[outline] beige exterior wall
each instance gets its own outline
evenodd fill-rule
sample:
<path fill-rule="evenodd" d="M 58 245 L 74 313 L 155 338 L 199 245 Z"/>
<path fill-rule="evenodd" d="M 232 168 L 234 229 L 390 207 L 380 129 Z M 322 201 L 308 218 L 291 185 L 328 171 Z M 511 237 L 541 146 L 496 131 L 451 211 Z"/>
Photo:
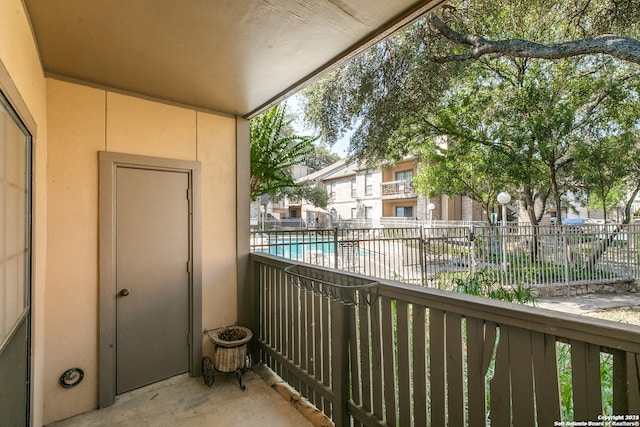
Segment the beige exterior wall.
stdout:
<path fill-rule="evenodd" d="M 47 355 L 45 365 L 45 423 L 91 409 L 94 405 L 98 383 L 97 373 L 98 291 L 98 152 L 105 148 L 105 92 L 99 90 L 48 79 L 47 92 L 49 115 L 49 162 L 48 166 L 49 196 L 48 218 L 49 230 L 46 307 L 47 318 L 46 335 Z M 71 389 L 62 389 L 56 381 L 65 370 L 78 366 L 86 372 L 82 385 Z"/>
<path fill-rule="evenodd" d="M 32 406 L 31 410 L 33 425 L 41 425 L 43 417 L 43 380 L 45 349 L 44 344 L 45 307 L 45 277 L 47 249 L 47 187 L 46 174 L 47 152 L 47 126 L 45 81 L 29 23 L 21 0 L 0 0 L 0 67 L 0 87 L 17 109 L 20 115 L 29 115 L 37 129 L 30 129 L 35 135 L 33 150 L 33 235 L 32 328 L 32 381 L 31 388 Z"/>
<path fill-rule="evenodd" d="M 409 198 L 404 200 L 398 201 L 393 201 L 383 202 L 383 217 L 395 217 L 395 208 L 399 206 L 408 207 L 410 206 L 413 207 L 413 213 L 412 218 L 417 216 L 417 198 Z"/>
<path fill-rule="evenodd" d="M 202 245 L 203 327 L 212 327 L 235 322 L 237 318 L 236 297 L 237 268 L 236 247 L 236 118 L 196 111 L 52 79 L 45 79 L 23 4 L 20 0 L 0 0 L 0 86 L 21 115 L 28 116 L 33 125 L 32 131 L 35 135 L 33 155 L 33 218 L 34 222 L 32 320 L 32 423 L 37 426 L 96 408 L 98 396 L 98 151 L 102 150 L 197 161 L 202 162 Z M 81 367 L 85 372 L 85 380 L 75 389 L 63 389 L 57 383 L 62 371 L 72 367 Z"/>
<path fill-rule="evenodd" d="M 413 160 L 406 160 L 408 161 L 403 161 L 396 164 L 391 168 L 382 168 L 382 182 L 389 182 L 396 181 L 395 173 L 401 171 L 412 170 L 414 178 L 417 172 L 416 166 L 416 162 Z"/>
<path fill-rule="evenodd" d="M 45 366 L 45 405 L 44 422 L 47 423 L 96 408 L 98 403 L 98 336 L 99 331 L 98 238 L 98 154 L 99 150 L 202 162 L 202 245 L 203 327 L 212 327 L 236 322 L 236 295 L 237 278 L 235 211 L 236 201 L 235 119 L 160 103 L 52 79 L 47 79 L 47 96 L 49 119 L 49 210 L 48 214 L 49 236 L 46 307 L 47 320 L 46 337 L 47 356 Z M 57 378 L 67 369 L 80 366 L 86 374 L 82 384 L 72 390 L 58 387 Z"/>
<path fill-rule="evenodd" d="M 203 328 L 211 328 L 232 324 L 237 320 L 237 264 L 236 241 L 236 161 L 236 119 L 198 112 L 197 117 L 197 157 L 202 166 L 202 289 L 203 299 L 202 316 Z M 208 339 L 203 339 L 203 352 L 210 354 L 214 351 Z"/>
<path fill-rule="evenodd" d="M 107 121 L 106 130 L 106 151 L 196 161 L 196 111 L 148 101 L 143 99 L 112 93 L 107 93 L 106 106 Z"/>

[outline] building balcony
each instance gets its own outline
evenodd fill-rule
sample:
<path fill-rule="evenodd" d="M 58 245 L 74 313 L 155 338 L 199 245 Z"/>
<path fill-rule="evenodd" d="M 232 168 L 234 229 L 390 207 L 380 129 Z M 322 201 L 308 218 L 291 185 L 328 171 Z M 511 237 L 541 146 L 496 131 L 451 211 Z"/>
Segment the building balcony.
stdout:
<path fill-rule="evenodd" d="M 413 187 L 411 181 L 391 181 L 387 182 L 383 182 L 381 185 L 381 189 L 382 199 L 395 199 L 414 198 L 417 196 Z"/>

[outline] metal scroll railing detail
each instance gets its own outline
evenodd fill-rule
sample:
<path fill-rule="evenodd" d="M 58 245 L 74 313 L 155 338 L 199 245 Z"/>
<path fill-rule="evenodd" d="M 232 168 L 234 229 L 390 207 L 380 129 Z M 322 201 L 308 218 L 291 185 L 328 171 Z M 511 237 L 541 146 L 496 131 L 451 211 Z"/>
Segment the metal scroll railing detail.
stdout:
<path fill-rule="evenodd" d="M 364 278 L 356 278 L 352 277 L 342 283 L 336 283 L 337 276 L 329 272 L 317 269 L 310 266 L 298 265 L 291 265 L 284 269 L 290 281 L 293 285 L 306 292 L 326 298 L 348 306 L 356 306 L 371 305 L 377 301 L 379 281 L 370 281 Z"/>

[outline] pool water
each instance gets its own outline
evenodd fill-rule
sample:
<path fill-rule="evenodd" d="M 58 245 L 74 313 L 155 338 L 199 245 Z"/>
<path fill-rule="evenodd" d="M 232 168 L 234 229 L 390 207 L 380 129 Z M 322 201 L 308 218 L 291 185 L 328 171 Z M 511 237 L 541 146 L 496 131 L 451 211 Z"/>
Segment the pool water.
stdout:
<path fill-rule="evenodd" d="M 313 255 L 333 255 L 335 252 L 335 242 L 332 240 L 323 241 L 319 240 L 309 241 L 298 241 L 293 240 L 289 241 L 280 241 L 272 243 L 268 246 L 256 249 L 256 251 L 291 259 L 296 259 L 307 258 Z M 358 255 L 363 256 L 367 255 L 368 251 L 358 249 Z"/>

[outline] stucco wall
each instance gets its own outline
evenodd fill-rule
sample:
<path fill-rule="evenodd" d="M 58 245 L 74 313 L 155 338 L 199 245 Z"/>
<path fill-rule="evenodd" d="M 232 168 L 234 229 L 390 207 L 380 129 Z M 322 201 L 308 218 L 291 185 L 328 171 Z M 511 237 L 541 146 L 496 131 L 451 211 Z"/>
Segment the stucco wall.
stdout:
<path fill-rule="evenodd" d="M 202 166 L 202 282 L 203 304 L 202 314 L 203 328 L 211 328 L 234 323 L 237 319 L 237 263 L 235 243 L 236 239 L 236 150 L 235 146 L 236 134 L 235 119 L 198 112 L 197 117 L 197 157 Z M 213 350 L 211 343 L 206 338 L 203 342 L 203 351 L 210 354 Z"/>
<path fill-rule="evenodd" d="M 44 311 L 47 227 L 46 221 L 47 207 L 46 165 L 47 161 L 47 127 L 45 81 L 39 61 L 39 57 L 22 2 L 18 0 L 0 0 L 0 81 L 0 86 L 7 94 L 12 102 L 19 102 L 21 106 L 15 105 L 20 115 L 27 114 L 32 118 L 36 128 L 30 130 L 36 133 L 33 148 L 33 189 L 32 193 L 33 209 L 33 254 L 32 311 L 32 366 L 31 383 L 32 391 L 32 420 L 34 425 L 41 425 L 43 416 L 42 398 L 43 394 L 44 342 L 45 309 Z"/>
<path fill-rule="evenodd" d="M 413 215 L 410 216 L 410 218 L 414 218 L 418 216 L 416 198 L 409 198 L 404 200 L 399 201 L 387 202 L 383 203 L 383 212 L 382 217 L 395 217 L 395 208 L 399 206 L 406 207 L 413 207 Z"/>
<path fill-rule="evenodd" d="M 49 119 L 49 217 L 49 252 L 47 278 L 46 315 L 45 411 L 44 421 L 49 422 L 94 409 L 98 402 L 98 335 L 99 329 L 98 242 L 98 151 L 102 150 L 150 156 L 200 161 L 202 165 L 202 193 L 203 327 L 212 327 L 235 322 L 236 318 L 236 193 L 235 118 L 206 113 L 47 78 L 47 96 Z M 58 376 L 70 367 L 81 367 L 86 374 L 82 384 L 72 389 L 63 389 L 57 385 Z"/>
<path fill-rule="evenodd" d="M 105 93 L 98 90 L 47 79 L 47 95 L 49 111 L 49 162 L 48 166 L 49 198 L 48 215 L 49 233 L 46 306 L 47 320 L 46 330 L 45 391 L 45 423 L 91 409 L 96 398 L 97 382 L 98 280 L 98 228 L 98 172 L 97 151 L 105 149 Z M 64 371 L 77 366 L 85 371 L 85 378 L 81 385 L 72 389 L 62 389 L 56 381 Z"/>

